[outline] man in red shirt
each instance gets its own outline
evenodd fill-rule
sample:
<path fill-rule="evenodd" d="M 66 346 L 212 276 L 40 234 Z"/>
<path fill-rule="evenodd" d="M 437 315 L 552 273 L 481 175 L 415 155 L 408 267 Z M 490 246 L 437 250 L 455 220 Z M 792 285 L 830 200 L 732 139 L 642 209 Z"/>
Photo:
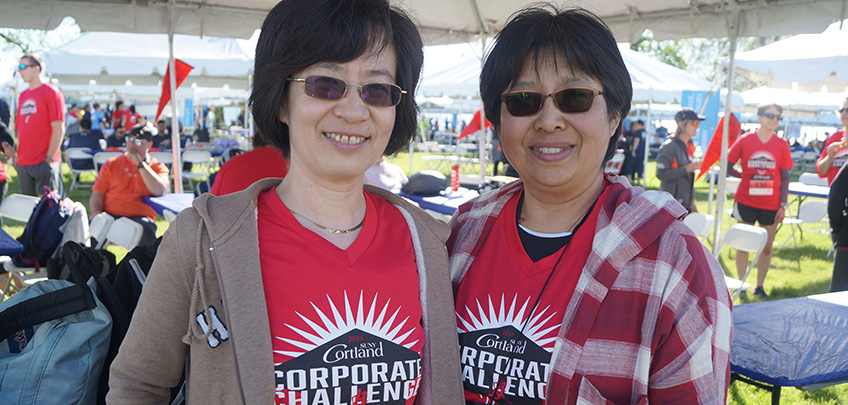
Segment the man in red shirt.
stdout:
<path fill-rule="evenodd" d="M 836 112 L 840 119 L 842 128 L 827 138 L 825 145 L 819 158 L 816 165 L 816 171 L 820 177 L 827 177 L 828 185 L 832 183 L 839 170 L 848 160 L 848 138 L 845 137 L 848 132 L 848 97 L 843 102 L 840 108 Z"/>
<path fill-rule="evenodd" d="M 142 200 L 144 196 L 162 196 L 170 189 L 169 171 L 166 165 L 160 162 L 148 154 L 153 134 L 150 128 L 139 125 L 133 128 L 127 135 L 126 152 L 122 155 L 110 159 L 103 165 L 93 186 L 89 205 L 91 213 L 90 219 L 104 211 L 115 217 L 123 216 L 141 224 L 144 230 L 140 244 L 152 243 L 156 238 L 155 211 Z"/>
<path fill-rule="evenodd" d="M 64 96 L 56 87 L 43 81 L 40 75 L 44 64 L 39 56 L 32 54 L 25 54 L 19 61 L 18 72 L 29 87 L 20 96 L 19 107 L 15 124 L 19 142 L 16 165 L 21 193 L 36 196 L 42 194 L 45 186 L 51 189 L 55 188 L 54 169 L 51 163 L 60 161 L 60 148 L 64 135 L 65 105 Z"/>

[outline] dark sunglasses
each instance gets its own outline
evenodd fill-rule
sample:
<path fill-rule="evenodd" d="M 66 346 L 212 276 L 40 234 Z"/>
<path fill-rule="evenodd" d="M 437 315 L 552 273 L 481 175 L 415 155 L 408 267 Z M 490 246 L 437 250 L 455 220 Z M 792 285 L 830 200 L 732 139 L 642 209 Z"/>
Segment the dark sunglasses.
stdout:
<path fill-rule="evenodd" d="M 16 67 L 20 70 L 23 70 L 27 68 L 28 67 L 34 67 L 38 65 L 32 65 L 20 64 Z"/>
<path fill-rule="evenodd" d="M 774 119 L 778 120 L 778 121 L 782 119 L 782 115 L 778 114 L 768 113 L 763 113 L 758 115 L 770 119 Z"/>
<path fill-rule="evenodd" d="M 349 84 L 342 80 L 331 77 L 323 76 L 309 76 L 305 78 L 287 78 L 288 81 L 300 82 L 304 82 L 305 86 L 304 90 L 306 95 L 315 98 L 326 100 L 341 100 L 345 95 L 348 87 L 356 87 L 363 101 L 369 105 L 381 107 L 391 107 L 399 104 L 402 94 L 408 93 L 399 86 L 391 83 L 368 83 L 360 85 L 353 84 Z"/>
<path fill-rule="evenodd" d="M 534 115 L 540 111 L 546 97 L 552 97 L 557 107 L 564 113 L 580 113 L 588 111 L 592 107 L 595 95 L 604 95 L 602 91 L 589 88 L 568 88 L 548 94 L 524 91 L 508 93 L 501 96 L 502 101 L 511 115 L 519 117 Z"/>
<path fill-rule="evenodd" d="M 848 112 L 848 108 L 844 108 L 836 110 L 836 112 L 842 114 L 840 113 L 844 113 Z"/>

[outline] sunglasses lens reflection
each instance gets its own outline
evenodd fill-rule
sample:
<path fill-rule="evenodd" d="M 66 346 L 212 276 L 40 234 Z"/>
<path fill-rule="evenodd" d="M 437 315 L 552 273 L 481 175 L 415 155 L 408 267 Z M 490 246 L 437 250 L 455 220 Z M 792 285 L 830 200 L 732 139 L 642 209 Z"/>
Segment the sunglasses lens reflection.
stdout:
<path fill-rule="evenodd" d="M 572 89 L 565 89 L 555 93 L 552 96 L 557 107 L 564 113 L 580 113 L 588 111 L 592 106 L 595 95 L 595 91 L 591 89 L 574 88 Z M 502 99 L 508 111 L 511 115 L 519 117 L 533 115 L 540 111 L 546 97 L 547 96 L 537 92 L 515 92 L 504 95 Z"/>
<path fill-rule="evenodd" d="M 344 97 L 348 84 L 342 80 L 330 77 L 322 76 L 310 76 L 305 79 L 305 91 L 308 96 L 328 100 L 338 100 Z M 382 107 L 388 107 L 397 105 L 400 101 L 402 93 L 401 88 L 397 85 L 386 83 L 371 83 L 360 86 L 360 94 L 363 100 L 370 105 Z"/>

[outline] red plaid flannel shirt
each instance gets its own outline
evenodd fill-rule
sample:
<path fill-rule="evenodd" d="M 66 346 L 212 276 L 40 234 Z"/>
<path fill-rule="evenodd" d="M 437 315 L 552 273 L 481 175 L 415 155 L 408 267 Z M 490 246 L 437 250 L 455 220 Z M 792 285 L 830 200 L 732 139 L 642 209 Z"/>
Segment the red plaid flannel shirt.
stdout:
<path fill-rule="evenodd" d="M 565 313 L 551 360 L 546 403 L 637 404 L 725 404 L 729 380 L 729 347 L 732 335 L 731 303 L 721 267 L 706 248 L 679 219 L 687 212 L 669 194 L 633 188 L 620 176 L 606 176 L 611 193 L 601 208 L 591 252 Z M 460 207 L 451 220 L 452 234 L 448 244 L 454 288 L 461 282 L 506 202 L 524 187 L 517 180 Z"/>

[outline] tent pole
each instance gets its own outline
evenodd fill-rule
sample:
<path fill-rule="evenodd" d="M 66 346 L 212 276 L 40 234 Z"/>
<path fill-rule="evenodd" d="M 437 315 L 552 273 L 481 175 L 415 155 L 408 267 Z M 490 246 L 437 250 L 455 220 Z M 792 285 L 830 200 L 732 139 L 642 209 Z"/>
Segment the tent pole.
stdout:
<path fill-rule="evenodd" d="M 170 0 L 170 9 L 168 39 L 169 45 L 169 65 L 170 91 L 172 96 L 170 101 L 172 114 L 171 131 L 171 141 L 173 160 L 172 166 L 174 186 L 174 193 L 182 193 L 182 182 L 181 173 L 182 169 L 180 148 L 179 125 L 177 121 L 176 92 L 176 78 L 174 48 L 173 44 L 174 38 L 175 4 L 175 0 Z"/>
<path fill-rule="evenodd" d="M 648 101 L 648 107 L 646 113 L 646 125 L 644 129 L 645 137 L 644 142 L 643 140 L 645 153 L 643 155 L 643 165 L 642 167 L 643 171 L 641 175 L 642 187 L 646 189 L 647 187 L 647 183 L 644 175 L 648 164 L 650 149 L 650 130 L 652 126 L 651 121 L 652 100 L 653 96 Z"/>
<path fill-rule="evenodd" d="M 486 120 L 485 117 L 485 108 L 481 98 L 480 117 L 480 127 L 482 130 L 479 134 L 479 158 L 480 166 L 479 164 L 480 186 L 486 184 L 486 148 L 489 138 L 489 131 L 485 125 Z M 481 42 L 481 71 L 485 61 L 486 38 L 483 31 L 481 30 L 480 40 Z"/>
<path fill-rule="evenodd" d="M 728 148 L 730 121 L 730 116 L 732 113 L 732 98 L 735 75 L 735 55 L 737 47 L 737 40 L 741 13 L 738 7 L 735 3 L 730 11 L 729 28 L 729 41 L 730 45 L 728 70 L 726 86 L 728 90 L 726 96 L 724 122 L 722 133 L 720 164 L 720 168 L 717 185 L 717 192 L 715 210 L 715 225 L 713 239 L 713 256 L 718 257 L 720 253 L 717 247 L 721 246 L 721 233 L 723 216 L 726 197 L 725 188 L 725 182 L 728 166 Z"/>

